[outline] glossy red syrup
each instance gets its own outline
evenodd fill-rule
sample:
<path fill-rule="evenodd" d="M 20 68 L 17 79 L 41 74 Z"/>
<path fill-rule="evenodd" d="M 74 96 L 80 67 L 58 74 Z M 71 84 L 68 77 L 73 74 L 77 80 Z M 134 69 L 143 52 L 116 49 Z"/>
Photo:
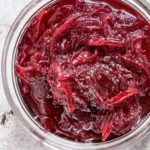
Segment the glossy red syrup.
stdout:
<path fill-rule="evenodd" d="M 85 142 L 99 142 L 113 139 L 121 136 L 134 129 L 138 123 L 150 112 L 150 25 L 141 15 L 127 5 L 122 4 L 120 0 L 87 0 L 61 0 L 56 3 L 40 11 L 29 23 L 18 47 L 15 69 L 23 99 L 27 107 L 36 120 L 40 122 L 46 132 L 50 132 L 62 137 L 76 141 Z"/>

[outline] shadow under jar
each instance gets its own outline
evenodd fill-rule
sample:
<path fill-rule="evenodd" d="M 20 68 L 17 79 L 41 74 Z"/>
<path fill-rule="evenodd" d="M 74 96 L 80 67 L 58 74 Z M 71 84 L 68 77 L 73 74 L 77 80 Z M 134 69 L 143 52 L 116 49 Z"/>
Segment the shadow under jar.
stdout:
<path fill-rule="evenodd" d="M 148 45 L 150 44 L 150 37 L 149 12 L 147 7 L 138 1 L 129 1 L 109 0 L 105 1 L 93 0 L 71 0 L 49 1 L 50 2 L 44 1 L 33 1 L 23 10 L 16 20 L 8 36 L 3 53 L 2 68 L 2 72 L 3 82 L 6 94 L 14 112 L 26 129 L 42 142 L 54 149 L 105 149 L 103 148 L 112 149 L 122 147 L 129 145 L 145 136 L 149 128 L 149 118 L 150 104 L 149 100 L 150 64 L 149 60 L 150 56 L 150 49 Z"/>

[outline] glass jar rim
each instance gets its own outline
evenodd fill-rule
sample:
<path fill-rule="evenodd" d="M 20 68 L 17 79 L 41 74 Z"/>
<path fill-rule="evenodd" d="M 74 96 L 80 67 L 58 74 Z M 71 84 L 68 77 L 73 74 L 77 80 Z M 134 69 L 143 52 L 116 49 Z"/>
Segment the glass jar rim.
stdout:
<path fill-rule="evenodd" d="M 80 143 L 67 140 L 59 137 L 50 133 L 45 133 L 39 125 L 33 118 L 27 110 L 24 105 L 17 86 L 14 69 L 14 60 L 16 55 L 17 45 L 20 38 L 23 33 L 25 28 L 29 21 L 35 14 L 48 5 L 50 5 L 56 2 L 58 0 L 34 0 L 25 7 L 15 21 L 7 37 L 3 51 L 2 58 L 2 64 L 1 68 L 2 74 L 2 78 L 4 90 L 8 101 L 17 117 L 21 123 L 30 134 L 31 132 L 33 136 L 49 147 L 53 149 L 58 149 L 71 150 L 69 149 L 86 150 L 91 149 L 95 150 L 102 149 L 106 149 L 107 147 L 107 150 L 120 147 L 120 146 L 124 146 L 124 147 L 136 142 L 140 139 L 144 137 L 150 130 L 150 115 L 147 116 L 134 130 L 130 132 L 125 135 L 113 140 L 105 142 L 97 143 Z M 138 11 L 150 22 L 150 14 L 149 10 L 145 9 L 145 6 L 141 4 L 141 0 L 132 0 L 132 2 L 129 0 L 121 0 L 125 3 L 129 5 Z"/>

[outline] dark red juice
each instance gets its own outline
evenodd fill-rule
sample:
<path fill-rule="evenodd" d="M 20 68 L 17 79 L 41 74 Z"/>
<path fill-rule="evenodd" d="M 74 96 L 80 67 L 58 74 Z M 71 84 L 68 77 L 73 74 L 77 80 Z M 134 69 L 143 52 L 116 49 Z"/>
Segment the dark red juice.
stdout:
<path fill-rule="evenodd" d="M 21 93 L 27 108 L 37 121 L 39 121 L 44 128 L 45 132 L 50 132 L 62 137 L 76 141 L 85 142 L 99 142 L 113 139 L 121 136 L 134 129 L 139 123 L 150 111 L 150 25 L 141 15 L 131 8 L 118 0 L 92 0 L 88 1 L 82 0 L 61 0 L 42 10 L 31 20 L 25 31 L 18 47 L 18 52 L 16 60 L 15 69 Z"/>

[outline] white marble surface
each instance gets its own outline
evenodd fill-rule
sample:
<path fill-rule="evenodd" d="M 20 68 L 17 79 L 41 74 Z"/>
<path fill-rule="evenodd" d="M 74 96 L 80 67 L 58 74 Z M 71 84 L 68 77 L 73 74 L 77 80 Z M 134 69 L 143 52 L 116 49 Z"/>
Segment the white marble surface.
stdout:
<path fill-rule="evenodd" d="M 45 147 L 34 139 L 29 135 L 24 130 L 20 125 L 16 119 L 14 115 L 11 114 L 11 109 L 8 104 L 3 91 L 1 79 L 1 73 L 0 76 L 0 150 L 47 150 L 49 149 Z M 1 56 L 4 43 L 5 40 L 8 32 L 14 20 L 24 6 L 32 0 L 0 0 L 0 59 L 1 61 Z M 130 150 L 150 150 L 150 135 L 149 135 L 140 142 L 129 148 L 127 149 Z M 4 121 L 3 117 L 7 119 Z"/>

